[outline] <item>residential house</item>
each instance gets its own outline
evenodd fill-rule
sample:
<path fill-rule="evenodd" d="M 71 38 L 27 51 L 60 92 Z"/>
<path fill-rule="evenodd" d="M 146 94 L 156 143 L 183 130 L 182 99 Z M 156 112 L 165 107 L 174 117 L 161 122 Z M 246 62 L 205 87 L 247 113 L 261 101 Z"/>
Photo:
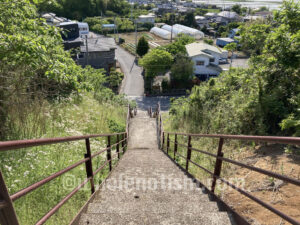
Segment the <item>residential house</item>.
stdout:
<path fill-rule="evenodd" d="M 111 68 L 116 66 L 116 59 L 115 50 L 117 47 L 114 39 L 113 38 L 109 38 L 102 36 L 98 36 L 98 38 L 97 39 L 93 38 L 88 39 L 87 41 L 87 45 L 81 46 L 81 53 L 78 55 L 77 60 L 78 64 L 84 67 L 88 65 L 89 65 L 96 69 L 104 68 L 108 74 L 110 72 Z"/>
<path fill-rule="evenodd" d="M 239 15 L 235 12 L 225 11 L 221 11 L 223 12 L 218 13 L 218 17 L 220 17 L 225 21 L 226 19 L 227 23 L 239 21 L 240 19 Z"/>
<path fill-rule="evenodd" d="M 61 24 L 59 23 L 68 22 L 71 21 L 67 19 L 62 17 L 57 17 L 55 13 L 45 13 L 40 16 L 45 19 L 46 19 L 47 24 L 53 26 L 58 26 Z"/>
<path fill-rule="evenodd" d="M 262 20 L 265 18 L 261 16 L 256 16 L 248 15 L 244 17 L 243 18 L 244 23 L 245 22 L 258 20 Z"/>
<path fill-rule="evenodd" d="M 209 20 L 215 19 L 217 16 L 217 14 L 212 12 L 209 12 L 204 15 L 206 19 L 207 18 Z"/>
<path fill-rule="evenodd" d="M 155 15 L 151 13 L 147 14 L 149 15 L 142 15 L 138 17 L 138 22 L 141 23 L 149 23 L 154 24 L 155 22 Z"/>
<path fill-rule="evenodd" d="M 253 15 L 255 16 L 259 16 L 265 19 L 270 18 L 274 15 L 273 14 L 271 11 L 259 11 L 261 12 L 257 12 Z"/>
<path fill-rule="evenodd" d="M 200 29 L 202 29 L 204 27 L 209 27 L 209 21 L 206 17 L 200 16 L 195 16 L 196 23 L 197 23 Z"/>
<path fill-rule="evenodd" d="M 216 43 L 217 46 L 222 47 L 226 46 L 228 44 L 236 42 L 234 39 L 230 38 L 217 38 Z"/>
<path fill-rule="evenodd" d="M 232 29 L 229 31 L 228 37 L 234 39 L 237 35 L 240 29 L 236 28 Z"/>
<path fill-rule="evenodd" d="M 206 80 L 212 77 L 218 76 L 222 71 L 222 69 L 219 65 L 219 61 L 222 57 L 222 51 L 218 48 L 214 46 L 208 44 L 202 43 L 198 43 L 194 42 L 196 43 L 192 43 L 185 46 L 188 55 L 194 63 L 194 75 L 198 77 L 201 80 Z"/>

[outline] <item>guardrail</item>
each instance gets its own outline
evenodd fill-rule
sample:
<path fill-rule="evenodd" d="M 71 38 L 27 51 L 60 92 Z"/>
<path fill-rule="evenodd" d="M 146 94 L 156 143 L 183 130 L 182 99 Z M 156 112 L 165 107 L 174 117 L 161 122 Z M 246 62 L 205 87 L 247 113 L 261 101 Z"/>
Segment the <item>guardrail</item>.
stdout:
<path fill-rule="evenodd" d="M 223 147 L 224 141 L 229 139 L 234 140 L 253 141 L 284 144 L 300 145 L 300 138 L 294 137 L 259 136 L 234 135 L 212 134 L 214 135 L 206 134 L 193 134 L 170 132 L 164 131 L 162 117 L 160 113 L 160 104 L 157 105 L 156 114 L 158 129 L 159 145 L 161 150 L 163 150 L 169 157 L 170 143 L 170 136 L 174 135 L 174 148 L 173 150 L 174 154 L 172 159 L 175 161 L 176 155 L 186 160 L 184 171 L 188 172 L 190 163 L 191 163 L 209 174 L 212 178 L 212 183 L 210 188 L 207 187 L 200 183 L 200 186 L 204 187 L 209 193 L 213 195 L 215 199 L 222 203 L 226 209 L 234 213 L 238 220 L 238 224 L 247 224 L 246 220 L 239 215 L 225 203 L 214 194 L 217 180 L 218 180 L 236 190 L 243 195 L 247 197 L 265 208 L 266 208 L 288 222 L 295 225 L 300 225 L 300 222 L 282 212 L 246 191 L 236 186 L 220 176 L 221 174 L 223 160 L 224 161 L 271 177 L 276 178 L 300 187 L 300 180 L 299 180 L 276 173 L 252 166 L 224 157 Z M 217 154 L 212 153 L 198 149 L 192 147 L 192 137 L 215 138 L 219 139 Z M 192 152 L 195 152 L 216 158 L 214 170 L 213 172 L 191 160 Z M 178 143 L 178 136 L 187 136 L 187 144 Z M 182 147 L 186 148 L 186 157 L 178 153 L 178 147 Z"/>
<path fill-rule="evenodd" d="M 101 134 L 56 138 L 38 139 L 30 140 L 12 141 L 0 142 L 0 152 L 5 151 L 16 150 L 22 148 L 27 148 L 36 146 L 49 145 L 53 144 L 85 140 L 86 152 L 83 159 L 29 186 L 11 195 L 9 194 L 1 172 L 0 173 L 0 224 L 5 225 L 19 225 L 18 220 L 12 202 L 24 196 L 54 179 L 83 164 L 85 164 L 87 178 L 79 185 L 74 189 L 36 223 L 38 225 L 44 224 L 49 218 L 86 184 L 90 181 L 91 187 L 91 193 L 95 193 L 94 176 L 104 169 L 108 164 L 110 172 L 112 169 L 112 161 L 115 159 L 121 159 L 120 152 L 125 153 L 128 141 L 129 129 L 129 125 L 130 117 L 131 119 L 135 113 L 136 116 L 136 110 L 131 109 L 129 105 L 128 107 L 126 127 L 126 132 L 109 134 Z M 91 153 L 90 138 L 107 137 L 107 147 L 93 154 Z M 102 165 L 94 171 L 92 164 L 92 159 L 106 152 L 106 160 L 103 165 Z M 111 141 L 111 137 L 116 137 L 116 143 L 112 144 Z M 115 148 L 116 152 L 115 157 L 112 157 L 112 149 Z"/>

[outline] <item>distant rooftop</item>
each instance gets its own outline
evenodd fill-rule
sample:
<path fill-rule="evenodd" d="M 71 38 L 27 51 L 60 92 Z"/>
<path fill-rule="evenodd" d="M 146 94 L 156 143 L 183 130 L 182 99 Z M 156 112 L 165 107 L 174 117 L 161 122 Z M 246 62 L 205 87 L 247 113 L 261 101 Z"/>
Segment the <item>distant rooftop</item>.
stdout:
<path fill-rule="evenodd" d="M 97 37 L 99 38 L 88 39 L 88 48 L 89 52 L 103 52 L 112 50 L 117 48 L 115 41 L 113 38 L 101 37 Z M 86 52 L 86 46 L 81 46 L 81 52 Z"/>
<path fill-rule="evenodd" d="M 221 11 L 223 12 L 218 13 L 218 16 L 229 18 L 231 18 L 231 19 L 236 17 L 239 15 L 235 12 L 225 11 Z"/>
<path fill-rule="evenodd" d="M 214 52 L 220 54 L 222 53 L 220 49 L 214 46 L 208 44 L 202 43 L 198 43 L 194 42 L 194 43 L 189 44 L 185 46 L 188 54 L 191 57 L 199 55 L 205 55 L 209 57 L 213 57 L 207 52 Z"/>

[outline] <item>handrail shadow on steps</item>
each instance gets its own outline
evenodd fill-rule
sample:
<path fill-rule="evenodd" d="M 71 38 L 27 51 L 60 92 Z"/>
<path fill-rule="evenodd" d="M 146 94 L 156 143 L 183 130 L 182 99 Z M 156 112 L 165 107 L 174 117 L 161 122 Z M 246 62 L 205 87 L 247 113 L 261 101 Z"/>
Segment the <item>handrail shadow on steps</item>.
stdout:
<path fill-rule="evenodd" d="M 30 140 L 10 141 L 0 142 L 0 152 L 32 147 L 36 146 L 49 145 L 60 143 L 72 142 L 74 141 L 85 140 L 86 152 L 83 159 L 31 185 L 11 195 L 9 193 L 0 170 L 0 224 L 5 225 L 17 225 L 19 224 L 16 213 L 13 206 L 13 202 L 56 178 L 85 163 L 87 178 L 79 185 L 75 188 L 56 205 L 35 224 L 39 225 L 43 224 L 53 215 L 74 195 L 90 181 L 92 197 L 95 192 L 94 176 L 104 169 L 107 165 L 109 167 L 109 171 L 112 171 L 112 160 L 120 160 L 121 156 L 125 154 L 128 145 L 130 120 L 132 118 L 137 114 L 136 108 L 131 108 L 129 104 L 128 107 L 126 122 L 126 131 L 121 133 L 101 134 L 86 135 L 82 136 L 62 137 L 57 138 L 35 139 Z M 91 152 L 90 138 L 107 137 L 107 147 L 93 154 Z M 102 165 L 94 171 L 92 164 L 92 159 L 106 152 L 106 160 L 103 165 Z M 111 137 L 116 137 L 116 143 L 112 144 L 111 141 Z M 112 155 L 113 147 L 116 151 L 116 154 Z"/>
<path fill-rule="evenodd" d="M 231 213 L 236 223 L 239 225 L 249 224 L 245 218 L 239 214 L 215 194 L 215 189 L 217 180 L 229 186 L 248 198 L 274 213 L 283 219 L 294 225 L 300 225 L 300 222 L 270 205 L 246 191 L 238 187 L 221 177 L 222 163 L 224 161 L 228 163 L 242 167 L 271 177 L 276 178 L 295 185 L 299 187 L 300 185 L 300 180 L 252 166 L 224 157 L 223 146 L 225 140 L 234 140 L 253 141 L 269 143 L 291 144 L 296 145 L 300 145 L 300 138 L 296 137 L 259 136 L 234 135 L 214 134 L 213 135 L 207 134 L 194 134 L 170 132 L 164 131 L 162 117 L 159 103 L 158 102 L 156 110 L 153 114 L 151 106 L 148 111 L 150 117 L 156 117 L 159 148 L 181 169 L 191 178 L 193 178 L 197 185 L 207 192 L 211 199 L 218 202 L 220 209 Z M 217 154 L 213 154 L 209 152 L 198 149 L 192 147 L 192 137 L 215 138 L 219 139 Z M 192 151 L 203 154 L 216 158 L 214 172 L 212 172 L 202 166 L 191 160 Z M 191 174 L 189 172 L 189 164 L 191 163 L 207 173 L 212 177 L 212 181 L 211 188 L 208 188 Z M 173 150 L 174 154 L 171 158 L 169 154 L 170 146 L 170 138 L 171 134 L 175 137 L 173 142 L 174 146 Z M 178 136 L 187 136 L 188 144 L 182 144 L 178 142 Z M 185 168 L 176 162 L 176 157 L 180 157 L 186 160 Z M 186 157 L 178 153 L 178 146 L 186 148 Z M 166 144 L 166 150 L 164 149 Z"/>

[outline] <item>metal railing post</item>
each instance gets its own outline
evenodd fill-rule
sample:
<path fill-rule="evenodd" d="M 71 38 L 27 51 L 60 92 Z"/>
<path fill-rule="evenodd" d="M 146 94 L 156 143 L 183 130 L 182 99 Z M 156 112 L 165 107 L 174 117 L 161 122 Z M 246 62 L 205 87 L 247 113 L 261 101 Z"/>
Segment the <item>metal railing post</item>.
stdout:
<path fill-rule="evenodd" d="M 191 141 L 191 137 L 189 134 L 188 139 L 188 143 L 187 154 L 186 167 L 186 171 L 188 171 L 189 165 L 189 161 L 191 158 L 191 146 L 192 148 Z"/>
<path fill-rule="evenodd" d="M 168 132 L 167 139 L 167 153 L 168 155 L 170 145 L 170 141 L 169 134 Z"/>
<path fill-rule="evenodd" d="M 16 213 L 15 212 L 12 202 L 2 175 L 1 170 L 0 173 L 0 224 L 5 225 L 19 225 Z"/>
<path fill-rule="evenodd" d="M 165 135 L 165 132 L 162 132 L 162 150 L 164 151 Z"/>
<path fill-rule="evenodd" d="M 222 160 L 218 158 L 216 160 L 215 166 L 213 179 L 211 189 L 211 190 L 214 194 L 216 184 L 216 180 L 217 180 L 216 176 L 220 176 L 221 172 L 222 164 Z M 224 153 L 223 155 L 222 149 L 224 141 L 224 140 L 225 139 L 221 138 L 220 137 L 219 142 L 217 156 L 219 157 L 223 157 Z"/>
<path fill-rule="evenodd" d="M 89 160 L 85 162 L 87 178 L 92 178 L 90 179 L 91 189 L 91 193 L 93 194 L 95 192 L 94 179 L 92 163 L 91 151 L 90 146 L 90 141 L 88 137 L 86 140 L 85 138 L 86 146 L 86 154 L 84 155 L 86 159 L 88 159 Z"/>
<path fill-rule="evenodd" d="M 118 157 L 119 160 L 120 158 L 119 145 L 119 140 L 120 142 L 119 137 L 119 133 L 117 136 L 117 143 L 116 150 Z"/>
<path fill-rule="evenodd" d="M 174 159 L 175 161 L 177 150 L 177 145 L 178 147 L 177 142 L 177 134 L 175 134 L 174 148 Z"/>
<path fill-rule="evenodd" d="M 112 168 L 111 153 L 111 138 L 109 135 L 107 138 L 107 159 L 109 162 L 109 169 L 111 172 Z"/>
<path fill-rule="evenodd" d="M 122 134 L 122 140 L 123 140 L 121 144 L 122 148 L 123 154 L 125 153 L 125 146 L 124 148 L 126 140 L 124 140 L 126 136 L 124 135 L 126 134 Z"/>
<path fill-rule="evenodd" d="M 162 142 L 163 136 L 162 138 L 163 133 L 161 132 L 163 132 L 162 127 L 162 119 L 160 114 L 159 118 L 160 117 L 159 129 L 160 141 L 160 147 L 162 150 Z"/>

